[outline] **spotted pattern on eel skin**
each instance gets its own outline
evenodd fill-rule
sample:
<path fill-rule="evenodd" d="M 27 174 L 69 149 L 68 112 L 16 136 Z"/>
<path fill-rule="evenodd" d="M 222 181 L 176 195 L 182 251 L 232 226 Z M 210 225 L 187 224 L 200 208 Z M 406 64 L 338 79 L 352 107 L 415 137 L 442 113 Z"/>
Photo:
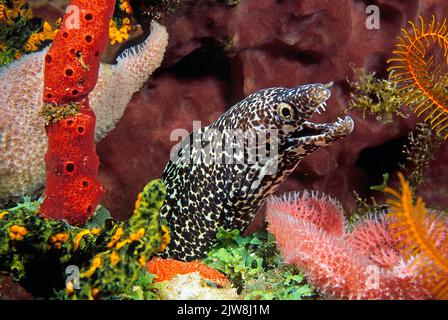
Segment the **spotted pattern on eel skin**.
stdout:
<path fill-rule="evenodd" d="M 167 220 L 173 238 L 162 256 L 188 261 L 204 257 L 216 241 L 216 233 L 219 228 L 244 230 L 268 198 L 297 166 L 304 157 L 321 147 L 329 145 L 347 136 L 352 132 L 354 125 L 351 117 L 340 118 L 334 123 L 319 124 L 308 121 L 314 113 L 325 111 L 326 102 L 331 95 L 331 83 L 303 85 L 293 88 L 270 88 L 256 92 L 232 107 L 212 124 L 191 134 L 180 143 L 174 156 L 166 166 L 163 177 L 167 190 L 167 195 L 160 214 Z M 256 134 L 267 137 L 266 142 L 255 144 L 253 140 Z M 234 161 L 206 161 L 208 157 L 222 160 L 224 156 Z M 263 155 L 266 149 L 272 152 L 262 160 L 257 155 Z M 236 136 L 232 130 L 239 130 Z"/>

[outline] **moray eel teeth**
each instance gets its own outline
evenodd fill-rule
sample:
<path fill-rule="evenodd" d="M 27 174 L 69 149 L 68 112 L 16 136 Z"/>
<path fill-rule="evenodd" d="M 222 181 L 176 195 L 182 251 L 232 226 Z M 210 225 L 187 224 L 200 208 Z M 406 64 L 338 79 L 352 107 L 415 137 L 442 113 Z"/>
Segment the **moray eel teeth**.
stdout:
<path fill-rule="evenodd" d="M 288 142 L 292 144 L 304 143 L 309 144 L 314 144 L 318 146 L 323 146 L 328 145 L 337 140 L 346 136 L 352 132 L 354 127 L 354 123 L 351 117 L 347 116 L 343 118 L 338 118 L 336 122 L 330 123 L 319 124 L 307 121 L 304 122 L 303 125 L 288 138 Z"/>
<path fill-rule="evenodd" d="M 305 120 L 286 140 L 285 147 L 293 147 L 299 145 L 313 145 L 319 147 L 326 146 L 350 134 L 354 128 L 354 123 L 351 117 L 347 116 L 343 118 L 338 118 L 336 122 L 332 123 L 325 123 L 321 124 L 315 123 Z M 310 91 L 311 98 L 315 101 L 304 115 L 302 119 L 308 119 L 315 113 L 321 114 L 326 111 L 327 105 L 327 101 L 331 96 L 330 88 L 333 86 L 333 82 L 326 84 L 316 84 Z"/>
<path fill-rule="evenodd" d="M 333 123 L 315 124 L 309 120 L 315 114 L 325 112 L 333 83 L 324 84 L 313 84 L 298 86 L 294 88 L 271 88 L 258 91 L 236 104 L 209 126 L 201 128 L 182 141 L 164 171 L 163 176 L 167 191 L 164 205 L 161 210 L 161 215 L 166 219 L 171 230 L 172 240 L 163 256 L 188 261 L 205 256 L 215 242 L 217 228 L 244 230 L 268 198 L 296 167 L 304 157 L 321 147 L 329 145 L 344 138 L 353 131 L 354 123 L 350 117 L 340 118 Z M 268 138 L 260 141 L 264 134 Z M 203 161 L 206 157 L 214 161 Z M 226 159 L 231 161 L 215 161 Z"/>

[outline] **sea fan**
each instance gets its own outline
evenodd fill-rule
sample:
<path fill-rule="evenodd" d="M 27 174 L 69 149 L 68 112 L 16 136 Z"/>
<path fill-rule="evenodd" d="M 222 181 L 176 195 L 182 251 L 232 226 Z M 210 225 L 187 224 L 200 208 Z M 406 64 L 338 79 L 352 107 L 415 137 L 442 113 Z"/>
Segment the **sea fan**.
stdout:
<path fill-rule="evenodd" d="M 421 277 L 425 285 L 434 295 L 437 299 L 448 299 L 448 225 L 447 220 L 436 214 L 428 212 L 421 197 L 414 204 L 412 191 L 401 173 L 399 175 L 402 190 L 401 194 L 392 189 L 388 188 L 385 190 L 396 198 L 388 201 L 391 208 L 391 215 L 397 220 L 390 225 L 391 233 L 399 238 L 399 247 L 401 248 L 403 256 L 411 261 L 410 267 Z"/>
<path fill-rule="evenodd" d="M 326 196 L 320 196 L 315 193 L 293 193 L 279 198 L 271 197 L 267 204 L 267 219 L 269 223 L 269 231 L 275 236 L 278 247 L 286 263 L 296 265 L 304 274 L 311 285 L 315 286 L 324 297 L 342 299 L 427 299 L 431 296 L 403 259 L 399 255 L 399 251 L 395 246 L 395 241 L 388 233 L 387 222 L 368 218 L 357 224 L 352 232 L 347 235 L 343 227 L 341 232 L 334 233 L 325 221 L 325 217 L 333 217 L 333 222 L 340 226 L 345 224 L 340 205 L 335 206 L 336 201 Z M 334 212 L 335 208 L 339 208 L 340 212 Z"/>
<path fill-rule="evenodd" d="M 413 106 L 415 112 L 419 117 L 425 114 L 425 119 L 438 134 L 447 131 L 448 125 L 448 98 L 446 86 L 448 85 L 448 74 L 444 71 L 440 65 L 435 65 L 433 56 L 427 53 L 432 45 L 436 44 L 443 50 L 443 54 L 448 63 L 448 28 L 446 19 L 440 24 L 433 15 L 430 23 L 426 24 L 421 16 L 420 19 L 420 25 L 410 22 L 413 32 L 409 33 L 406 29 L 402 28 L 402 35 L 398 37 L 398 41 L 394 55 L 396 56 L 388 61 L 391 65 L 388 70 L 392 71 L 390 77 L 392 81 L 397 83 L 401 86 L 398 91 L 402 93 L 403 102 L 409 105 Z M 448 140 L 448 132 L 445 132 L 443 137 Z"/>

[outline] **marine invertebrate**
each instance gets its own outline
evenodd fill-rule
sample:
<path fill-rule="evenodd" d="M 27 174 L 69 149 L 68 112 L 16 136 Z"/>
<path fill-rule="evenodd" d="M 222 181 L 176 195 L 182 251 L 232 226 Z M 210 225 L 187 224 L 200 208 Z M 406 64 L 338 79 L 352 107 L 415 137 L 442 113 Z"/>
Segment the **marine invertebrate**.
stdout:
<path fill-rule="evenodd" d="M 69 5 L 79 7 L 78 26 L 73 28 L 71 18 L 72 12 L 67 12 L 54 41 L 45 57 L 44 80 L 44 114 L 51 119 L 46 125 L 46 131 L 48 139 L 48 148 L 45 156 L 46 168 L 46 183 L 45 196 L 39 212 L 46 218 L 65 220 L 71 224 L 81 225 L 91 216 L 99 203 L 104 192 L 103 188 L 98 179 L 99 161 L 96 151 L 94 140 L 94 131 L 96 119 L 88 100 L 88 95 L 95 87 L 98 77 L 101 56 L 108 44 L 108 25 L 113 13 L 115 1 L 107 1 L 85 2 L 77 0 L 72 0 Z M 63 114 L 62 119 L 53 115 L 53 109 L 58 110 L 57 115 Z"/>
<path fill-rule="evenodd" d="M 179 261 L 171 259 L 164 259 L 156 257 L 147 262 L 147 267 L 149 272 L 156 275 L 158 277 L 154 280 L 157 282 L 161 282 L 171 280 L 174 276 L 182 274 L 183 275 L 198 272 L 201 276 L 201 277 L 209 280 L 223 287 L 229 286 L 230 284 L 226 277 L 218 271 L 209 267 L 203 263 L 199 261 L 187 262 Z"/>
<path fill-rule="evenodd" d="M 405 116 L 401 111 L 402 103 L 400 94 L 397 91 L 397 84 L 387 79 L 379 79 L 374 72 L 369 73 L 369 72 L 362 68 L 358 68 L 351 64 L 354 76 L 353 81 L 348 81 L 353 91 L 351 94 L 351 99 L 349 103 L 349 108 L 354 109 L 358 109 L 362 111 L 363 119 L 367 114 L 375 116 L 377 120 L 386 123 L 391 122 L 394 116 L 404 117 Z"/>
<path fill-rule="evenodd" d="M 80 290 L 75 289 L 73 282 L 60 292 L 60 297 L 74 299 L 83 299 L 115 296 L 128 290 L 139 273 L 146 272 L 145 264 L 150 257 L 164 248 L 168 239 L 166 227 L 158 215 L 165 196 L 165 189 L 161 180 L 153 180 L 146 185 L 139 197 L 138 206 L 129 220 L 124 222 L 102 217 L 104 209 L 98 210 L 88 227 L 82 228 L 71 226 L 62 221 L 43 219 L 39 214 L 39 203 L 28 201 L 4 212 L 0 219 L 0 272 L 10 274 L 35 295 L 45 297 L 52 296 L 55 290 L 61 290 L 65 284 L 63 276 L 67 266 L 74 265 L 81 269 Z M 37 278 L 33 277 L 37 271 L 39 274 Z"/>
<path fill-rule="evenodd" d="M 443 299 L 448 299 L 448 221 L 436 214 L 429 213 L 425 207 L 423 199 L 419 198 L 414 202 L 412 191 L 402 174 L 399 175 L 401 186 L 401 193 L 389 188 L 385 190 L 394 197 L 388 201 L 391 207 L 391 215 L 395 218 L 390 227 L 392 233 L 398 241 L 398 245 L 405 258 L 411 261 L 411 267 L 413 272 L 417 273 L 428 289 L 433 293 L 436 298 Z"/>
<path fill-rule="evenodd" d="M 352 232 L 346 235 L 346 240 L 358 255 L 365 257 L 374 264 L 387 269 L 392 268 L 399 263 L 401 258 L 397 249 L 397 242 L 387 230 L 391 222 L 382 216 L 373 219 L 369 218 L 356 222 Z"/>
<path fill-rule="evenodd" d="M 316 192 L 310 193 L 305 191 L 299 196 L 293 193 L 286 195 L 287 199 L 285 201 L 277 203 L 277 209 L 286 212 L 290 215 L 311 223 L 317 225 L 325 231 L 331 234 L 339 236 L 343 235 L 345 231 L 345 223 L 341 204 L 336 200 L 326 195 L 320 195 Z"/>
<path fill-rule="evenodd" d="M 135 21 L 133 14 L 133 10 L 128 0 L 119 0 L 116 2 L 116 6 L 113 18 L 110 20 L 109 27 L 109 35 L 110 43 L 113 45 L 117 43 L 121 43 L 125 41 L 129 38 L 129 33 L 136 28 Z"/>
<path fill-rule="evenodd" d="M 302 198 L 306 201 L 309 196 L 298 193 L 282 197 L 271 197 L 267 205 L 267 219 L 269 223 L 268 230 L 274 234 L 280 251 L 286 263 L 296 265 L 304 274 L 311 285 L 315 286 L 318 291 L 326 297 L 342 299 L 417 299 L 430 298 L 431 296 L 416 274 L 412 270 L 408 262 L 401 259 L 398 249 L 388 233 L 387 224 L 379 221 L 367 219 L 357 224 L 352 232 L 340 235 L 325 231 L 325 220 L 318 217 L 311 219 L 298 210 L 292 215 L 290 210 L 285 210 L 285 202 L 290 202 L 293 197 L 299 205 Z M 311 215 L 323 216 L 325 212 L 318 210 L 312 210 Z M 315 200 L 326 202 L 328 198 L 314 195 Z M 342 221 L 344 215 L 338 215 Z"/>
<path fill-rule="evenodd" d="M 42 26 L 42 30 L 41 32 L 33 33 L 30 35 L 25 45 L 24 46 L 25 52 L 33 52 L 37 51 L 42 48 L 43 45 L 49 41 L 53 40 L 58 30 L 53 29 L 51 25 L 46 21 L 44 21 Z"/>
<path fill-rule="evenodd" d="M 430 53 L 431 45 L 438 45 L 443 52 L 443 56 L 447 59 L 448 49 L 448 32 L 447 19 L 445 18 L 443 22 L 438 22 L 433 15 L 431 22 L 425 23 L 420 15 L 420 25 L 410 21 L 413 32 L 409 32 L 402 27 L 402 35 L 398 37 L 398 41 L 396 48 L 393 52 L 395 56 L 387 61 L 392 64 L 387 70 L 392 71 L 390 75 L 391 80 L 401 85 L 397 92 L 402 92 L 402 99 L 403 103 L 412 106 L 418 117 L 425 115 L 424 121 L 430 124 L 437 134 L 442 134 L 446 140 L 448 137 L 448 132 L 445 132 L 448 127 L 448 100 L 446 92 L 446 86 L 448 79 L 447 71 L 440 65 L 435 65 L 434 58 Z"/>
<path fill-rule="evenodd" d="M 167 198 L 161 213 L 167 220 L 172 231 L 172 240 L 166 255 L 181 260 L 192 260 L 204 256 L 215 241 L 216 230 L 220 227 L 228 229 L 244 229 L 263 205 L 267 197 L 274 192 L 305 156 L 321 147 L 329 145 L 344 138 L 352 132 L 354 125 L 353 120 L 348 116 L 333 123 L 321 124 L 312 123 L 308 120 L 314 113 L 323 111 L 331 94 L 330 85 L 312 84 L 289 89 L 283 88 L 272 88 L 259 91 L 236 104 L 209 126 L 195 132 L 181 142 L 175 157 L 167 165 L 162 176 L 167 187 Z"/>
<path fill-rule="evenodd" d="M 126 40 L 129 39 L 129 33 L 132 29 L 131 22 L 129 18 L 124 18 L 121 26 L 117 26 L 117 24 L 115 21 L 111 20 L 109 26 L 109 36 L 111 44 L 113 45 L 117 43 L 121 43 Z"/>
<path fill-rule="evenodd" d="M 429 123 L 418 123 L 415 132 L 410 132 L 408 135 L 407 141 L 403 148 L 403 152 L 406 158 L 405 162 L 400 164 L 401 169 L 406 173 L 408 183 L 413 190 L 416 190 L 424 181 L 424 174 L 433 159 L 433 154 L 441 145 L 444 140 L 440 135 L 435 134 Z"/>
<path fill-rule="evenodd" d="M 73 299 L 95 299 L 119 296 L 121 292 L 131 291 L 133 284 L 141 274 L 146 273 L 146 262 L 155 254 L 163 250 L 169 240 L 167 227 L 162 223 L 159 213 L 165 196 L 165 189 L 162 180 L 155 180 L 148 183 L 139 196 L 138 203 L 131 218 L 116 228 L 113 236 L 107 244 L 107 250 L 99 253 L 92 257 L 89 263 L 84 263 L 80 275 L 80 290 L 72 290 L 69 283 L 65 291 L 68 298 Z M 120 235 L 119 240 L 116 234 Z"/>
<path fill-rule="evenodd" d="M 119 0 L 119 5 L 120 9 L 129 14 L 133 11 L 131 6 L 128 0 Z"/>
<path fill-rule="evenodd" d="M 97 117 L 96 139 L 99 140 L 106 136 L 108 132 L 114 128 L 116 123 L 121 117 L 125 109 L 133 94 L 138 91 L 161 64 L 168 44 L 168 34 L 165 27 L 154 21 L 151 24 L 151 33 L 145 41 L 137 46 L 131 47 L 123 51 L 117 59 L 117 63 L 112 65 L 106 64 L 101 65 L 99 77 L 96 87 L 92 92 L 89 97 L 92 107 Z M 121 86 L 124 82 L 127 86 Z"/>
<path fill-rule="evenodd" d="M 48 22 L 42 19 L 33 17 L 29 4 L 25 0 L 15 1 L 10 1 L 0 0 L 0 67 L 6 65 L 19 58 L 24 54 L 37 51 L 48 45 L 49 42 L 53 40 L 57 32 Z"/>
<path fill-rule="evenodd" d="M 15 1 L 0 0 L 0 67 L 8 64 L 19 58 L 24 54 L 41 50 L 50 43 L 54 39 L 62 20 L 60 17 L 56 22 L 56 28 L 53 29 L 49 22 L 37 17 L 33 17 L 31 8 L 35 9 L 45 6 L 51 6 L 52 10 L 63 12 L 69 1 L 61 1 L 49 4 L 46 2 L 33 1 L 29 3 L 25 0 Z M 137 30 L 136 20 L 133 15 L 133 11 L 128 0 L 120 0 L 116 2 L 114 14 L 109 23 L 109 34 L 110 44 L 122 43 L 128 39 L 131 32 Z"/>
<path fill-rule="evenodd" d="M 44 58 L 48 49 L 28 55 L 0 70 L 0 115 L 3 120 L 0 125 L 0 201 L 34 194 L 43 187 L 45 180 L 45 173 L 44 154 L 47 147 L 47 140 L 45 136 L 45 118 L 41 116 L 43 93 L 43 76 Z M 167 44 L 168 36 L 165 28 L 153 21 L 151 27 L 151 33 L 143 43 L 135 47 L 127 49 L 118 57 L 116 65 L 100 64 L 98 80 L 94 90 L 89 94 L 89 100 L 96 117 L 95 138 L 98 142 L 113 128 L 122 115 L 133 94 L 141 88 L 148 78 L 161 64 Z"/>

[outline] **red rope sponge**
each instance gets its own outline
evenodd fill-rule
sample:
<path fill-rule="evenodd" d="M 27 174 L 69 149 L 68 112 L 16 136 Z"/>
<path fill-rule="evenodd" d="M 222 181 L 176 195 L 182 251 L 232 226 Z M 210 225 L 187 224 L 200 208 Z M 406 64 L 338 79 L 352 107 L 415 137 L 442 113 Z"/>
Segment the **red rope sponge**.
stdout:
<path fill-rule="evenodd" d="M 83 100 L 94 88 L 97 81 L 100 61 L 102 54 L 107 46 L 109 38 L 109 23 L 114 11 L 115 1 L 107 0 L 72 0 L 68 7 L 59 31 L 45 58 L 45 75 L 44 102 L 51 103 L 65 104 Z"/>
<path fill-rule="evenodd" d="M 108 29 L 115 5 L 115 1 L 107 0 L 73 0 L 67 10 L 59 31 L 45 58 L 44 112 L 47 119 L 48 150 L 45 156 L 46 166 L 46 186 L 45 197 L 40 209 L 41 214 L 47 218 L 62 220 L 74 225 L 82 225 L 92 215 L 104 192 L 102 186 L 98 180 L 99 159 L 96 153 L 94 135 L 96 118 L 89 105 L 88 95 L 96 86 L 101 56 L 108 45 Z"/>
<path fill-rule="evenodd" d="M 45 158 L 47 168 L 46 177 L 46 190 L 44 202 L 41 206 L 41 213 L 46 217 L 61 220 L 65 220 L 74 225 L 82 225 L 91 214 L 99 203 L 103 194 L 103 188 L 97 179 L 98 175 L 99 161 L 94 142 L 94 136 L 95 116 L 93 112 L 88 106 L 88 100 L 85 99 L 80 113 L 50 124 L 46 129 L 48 137 L 48 149 Z"/>

